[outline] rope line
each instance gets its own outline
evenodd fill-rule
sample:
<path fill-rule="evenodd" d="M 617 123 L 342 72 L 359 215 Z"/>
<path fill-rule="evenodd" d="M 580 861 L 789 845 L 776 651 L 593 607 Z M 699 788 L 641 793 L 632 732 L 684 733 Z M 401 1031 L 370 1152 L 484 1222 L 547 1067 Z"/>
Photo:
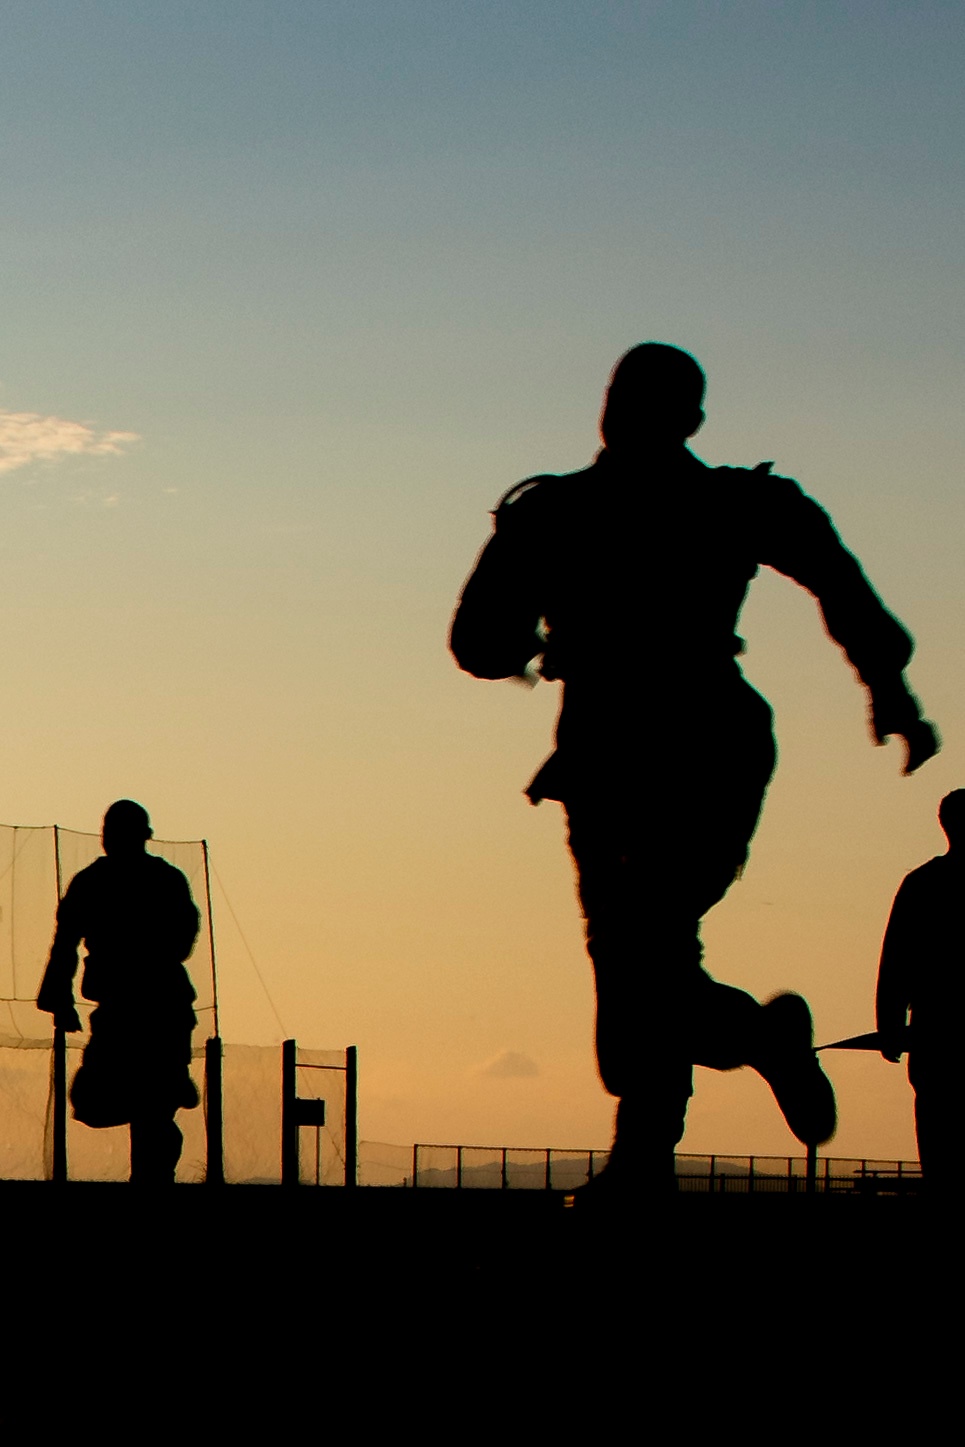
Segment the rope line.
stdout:
<path fill-rule="evenodd" d="M 220 887 L 223 897 L 248 956 L 253 969 L 281 1031 L 283 1038 L 289 1038 L 287 1029 L 276 1007 L 259 967 L 226 891 L 225 887 L 215 864 L 211 860 L 211 869 Z"/>

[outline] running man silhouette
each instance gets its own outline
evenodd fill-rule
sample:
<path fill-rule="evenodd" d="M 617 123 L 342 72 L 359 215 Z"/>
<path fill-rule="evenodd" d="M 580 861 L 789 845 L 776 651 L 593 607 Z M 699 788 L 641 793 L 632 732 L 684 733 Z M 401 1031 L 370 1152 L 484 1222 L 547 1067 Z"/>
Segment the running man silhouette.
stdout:
<path fill-rule="evenodd" d="M 870 696 L 872 734 L 878 744 L 895 734 L 907 743 L 906 774 L 937 752 L 937 739 L 903 677 L 913 640 L 883 605 L 822 509 L 789 479 L 770 475 L 769 462 L 752 469 L 706 467 L 684 444 L 703 423 L 704 374 L 693 356 L 651 341 L 629 351 L 612 372 L 600 423 L 603 447 L 590 467 L 570 475 L 533 477 L 509 490 L 494 511 L 495 530 L 466 583 L 451 627 L 450 646 L 460 667 L 477 677 L 563 680 L 555 750 L 526 789 L 531 802 L 554 799 L 565 806 L 597 992 L 596 1054 L 604 1087 L 619 1100 L 611 1162 L 599 1181 L 620 1188 L 648 1181 L 671 1185 L 674 1147 L 683 1133 L 694 1062 L 725 1070 L 749 1063 L 769 1081 L 794 1135 L 809 1145 L 828 1139 L 835 1129 L 835 1096 L 813 1053 L 810 1011 L 801 996 L 785 994 L 762 1006 L 747 993 L 714 981 L 703 968 L 698 923 L 742 871 L 776 759 L 770 706 L 744 679 L 736 659 L 744 647 L 734 631 L 749 583 L 763 563 L 795 580 L 816 595 L 830 636 L 840 644 Z"/>
<path fill-rule="evenodd" d="M 71 1088 L 73 1117 L 94 1128 L 130 1124 L 132 1183 L 152 1184 L 172 1183 L 184 1140 L 173 1118 L 178 1109 L 198 1106 L 198 1094 L 189 1073 L 196 993 L 184 966 L 199 932 L 199 915 L 183 872 L 145 850 L 152 831 L 148 814 L 140 804 L 124 799 L 111 805 L 103 818 L 103 856 L 73 877 L 58 908 L 56 930 L 37 1005 L 54 1016 L 55 1024 L 71 1032 L 82 1029 L 72 994 L 81 941 L 87 946 L 81 989 L 84 998 L 98 1003 L 90 1018 L 90 1038 Z"/>
<path fill-rule="evenodd" d="M 956 1191 L 961 1179 L 959 1125 L 960 1072 L 963 993 L 962 965 L 965 895 L 965 789 L 957 789 L 942 799 L 937 816 L 948 840 L 948 850 L 908 873 L 896 893 L 882 945 L 876 996 L 877 1025 L 883 1058 L 897 1064 L 905 1048 L 905 1025 L 911 1012 L 911 1043 L 907 1072 L 915 1093 L 916 1135 L 924 1182 L 930 1192 Z"/>

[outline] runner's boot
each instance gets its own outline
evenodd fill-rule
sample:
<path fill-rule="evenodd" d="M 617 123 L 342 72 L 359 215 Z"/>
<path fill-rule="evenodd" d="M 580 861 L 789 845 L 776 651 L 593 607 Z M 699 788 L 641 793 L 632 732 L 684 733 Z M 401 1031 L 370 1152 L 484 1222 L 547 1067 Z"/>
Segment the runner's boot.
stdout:
<path fill-rule="evenodd" d="M 764 1004 L 759 1036 L 759 1043 L 748 1063 L 761 1074 L 770 1086 L 792 1133 L 806 1146 L 817 1146 L 830 1139 L 836 1130 L 836 1106 L 833 1087 L 821 1067 L 814 1049 L 811 1010 L 802 996 L 786 992 Z"/>

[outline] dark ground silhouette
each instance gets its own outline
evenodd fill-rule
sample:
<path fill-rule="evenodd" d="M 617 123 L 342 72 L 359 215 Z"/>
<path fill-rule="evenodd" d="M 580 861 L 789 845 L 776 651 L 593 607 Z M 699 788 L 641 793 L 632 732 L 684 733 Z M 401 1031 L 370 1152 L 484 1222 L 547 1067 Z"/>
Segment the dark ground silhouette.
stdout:
<path fill-rule="evenodd" d="M 876 996 L 877 1024 L 883 1058 L 897 1063 L 905 1047 L 903 1035 L 910 1010 L 911 1038 L 907 1073 L 915 1092 L 916 1132 L 924 1182 L 929 1192 L 955 1193 L 961 1181 L 957 1128 L 963 1020 L 963 983 L 962 962 L 965 892 L 965 788 L 948 793 L 939 807 L 939 819 L 948 839 L 949 849 L 906 875 L 896 895 L 882 945 Z"/>
<path fill-rule="evenodd" d="M 75 1119 L 95 1128 L 130 1124 L 132 1181 L 143 1185 L 172 1182 L 183 1140 L 174 1118 L 178 1108 L 198 1106 L 198 1095 L 189 1073 L 195 992 L 183 963 L 194 947 L 200 919 L 184 874 L 145 848 L 152 833 L 147 812 L 134 801 L 122 800 L 110 806 L 103 820 L 103 856 L 73 878 L 59 906 L 55 936 L 37 1002 L 40 1009 L 53 1013 L 55 1024 L 71 1032 L 81 1028 L 72 993 L 81 941 L 87 948 L 80 993 L 98 1005 L 90 1017 L 90 1038 L 69 1094 Z"/>
<path fill-rule="evenodd" d="M 625 1435 L 664 1418 L 685 1432 L 704 1431 L 708 1417 L 719 1431 L 787 1430 L 798 1421 L 820 1432 L 837 1420 L 895 1431 L 907 1406 L 919 1434 L 935 1414 L 930 1373 L 951 1393 L 958 1390 L 957 1338 L 948 1328 L 953 1229 L 922 1201 L 818 1197 L 683 1196 L 614 1216 L 602 1232 L 593 1214 L 567 1209 L 553 1193 L 187 1187 L 171 1192 L 132 1192 L 115 1185 L 0 1184 L 0 1209 L 14 1250 L 4 1265 L 6 1382 L 3 1425 L 21 1401 L 35 1426 L 40 1411 L 88 1398 L 115 1421 L 152 1418 L 183 1434 L 186 1404 L 192 1425 L 264 1427 L 384 1432 L 422 1439 L 456 1423 L 463 1436 L 513 1441 L 548 1431 Z M 42 1372 L 42 1391 L 27 1394 L 21 1371 Z M 897 1283 L 881 1274 L 910 1261 Z"/>
<path fill-rule="evenodd" d="M 883 605 L 824 511 L 790 479 L 771 475 L 769 462 L 752 469 L 706 467 L 684 444 L 703 421 L 704 374 L 690 355 L 672 347 L 648 342 L 628 352 L 613 372 L 600 421 L 604 447 L 590 467 L 570 475 L 533 477 L 510 490 L 495 510 L 495 529 L 466 584 L 451 627 L 451 648 L 460 666 L 479 678 L 530 677 L 564 681 L 555 750 L 526 790 L 532 802 L 561 800 L 566 810 L 597 991 L 597 1055 L 604 1086 L 619 1099 L 612 1163 L 599 1181 L 612 1186 L 640 1182 L 646 1158 L 664 1160 L 663 1183 L 672 1184 L 672 1149 L 683 1133 L 694 1062 L 723 1070 L 750 1063 L 769 1081 L 794 1135 L 809 1145 L 828 1139 L 835 1128 L 834 1095 L 813 1054 L 810 1010 L 799 995 L 783 995 L 763 1007 L 748 994 L 715 981 L 703 968 L 698 922 L 723 896 L 744 865 L 776 758 L 769 704 L 745 681 L 736 658 L 744 649 L 735 629 L 748 586 L 761 564 L 775 568 L 816 595 L 827 627 L 869 692 L 873 738 L 903 737 L 908 773 L 936 753 L 937 739 L 903 677 L 913 640 Z"/>

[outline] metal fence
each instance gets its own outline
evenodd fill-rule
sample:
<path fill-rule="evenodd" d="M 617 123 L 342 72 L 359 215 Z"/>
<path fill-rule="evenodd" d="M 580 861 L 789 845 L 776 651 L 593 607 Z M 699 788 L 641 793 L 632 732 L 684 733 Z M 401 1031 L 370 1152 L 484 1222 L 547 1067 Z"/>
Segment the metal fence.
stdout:
<path fill-rule="evenodd" d="M 411 1167 L 403 1184 L 423 1188 L 511 1190 L 525 1189 L 573 1191 L 601 1172 L 609 1158 L 607 1151 L 540 1148 L 485 1147 L 427 1144 L 419 1143 L 412 1147 Z"/>
<path fill-rule="evenodd" d="M 921 1187 L 921 1169 L 917 1162 L 850 1158 L 822 1157 L 817 1160 L 813 1180 L 808 1182 L 807 1157 L 725 1156 L 718 1155 L 702 1156 L 678 1154 L 676 1158 L 677 1190 L 689 1193 L 743 1194 L 764 1193 L 792 1194 L 809 1190 L 821 1194 L 848 1194 L 865 1195 L 888 1194 L 905 1196 L 915 1194 Z"/>
<path fill-rule="evenodd" d="M 872 1194 L 914 1195 L 921 1186 L 921 1170 L 917 1162 L 850 1158 L 820 1157 L 810 1184 L 806 1157 L 733 1156 L 676 1154 L 675 1160 L 678 1191 L 695 1194 L 792 1194 L 810 1189 L 820 1194 Z M 608 1161 L 608 1152 L 601 1150 L 461 1146 L 417 1143 L 405 1170 L 399 1169 L 392 1184 L 418 1188 L 512 1190 L 522 1189 L 572 1192 L 600 1173 Z M 369 1154 L 363 1145 L 362 1182 L 366 1183 L 365 1157 Z"/>

